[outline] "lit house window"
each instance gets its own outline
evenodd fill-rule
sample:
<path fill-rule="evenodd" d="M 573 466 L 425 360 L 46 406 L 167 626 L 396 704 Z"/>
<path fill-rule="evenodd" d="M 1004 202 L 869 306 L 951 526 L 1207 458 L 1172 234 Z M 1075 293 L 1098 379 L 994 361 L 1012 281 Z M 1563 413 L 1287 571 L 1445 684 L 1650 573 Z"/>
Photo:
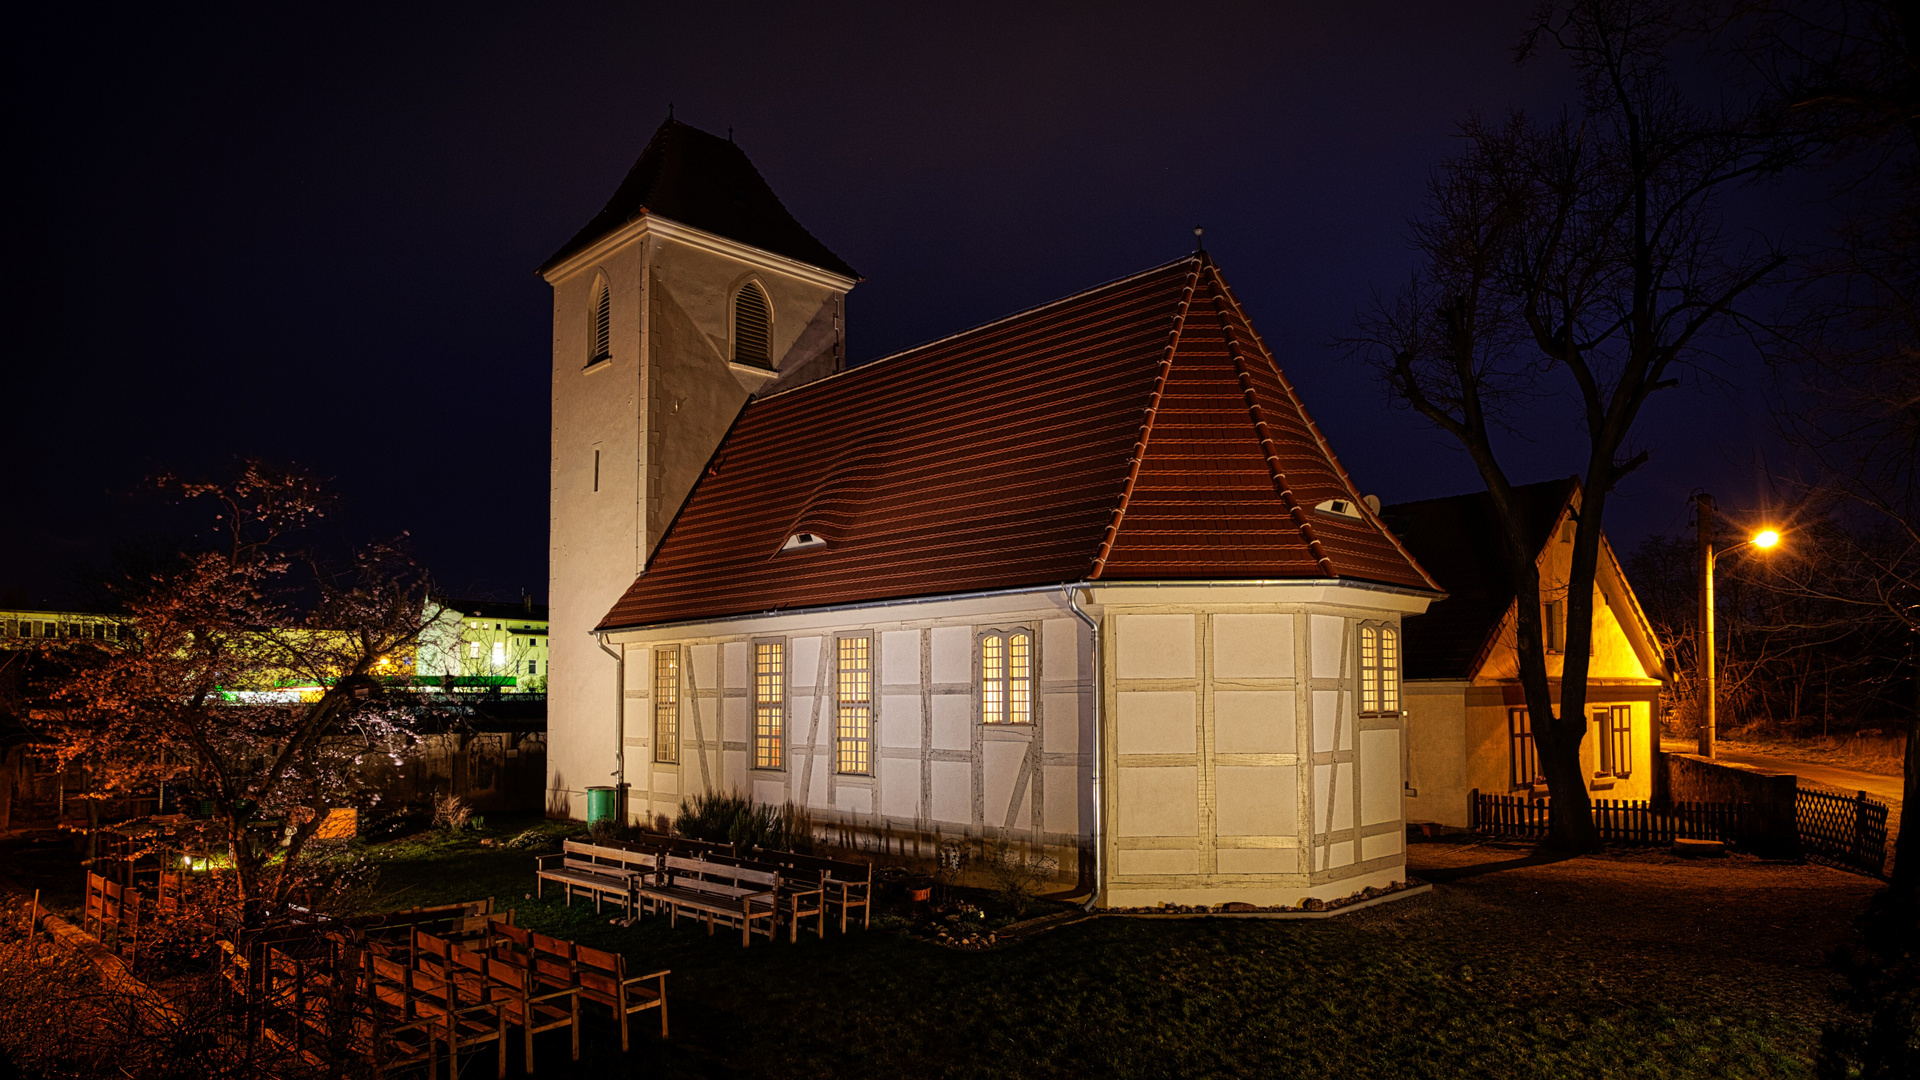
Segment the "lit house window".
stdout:
<path fill-rule="evenodd" d="M 1631 729 L 1631 705 L 1615 705 L 1593 709 L 1592 715 L 1596 753 L 1595 777 L 1615 777 L 1624 779 L 1631 775 L 1633 764 Z"/>
<path fill-rule="evenodd" d="M 1400 676 L 1397 627 L 1383 624 L 1362 624 L 1359 630 L 1360 664 L 1360 713 L 1364 716 L 1397 716 L 1399 712 Z"/>
<path fill-rule="evenodd" d="M 654 733 L 655 762 L 674 763 L 678 760 L 679 699 L 680 688 L 679 649 L 674 646 L 661 646 L 655 648 L 654 699 Z"/>
<path fill-rule="evenodd" d="M 587 365 L 610 359 L 610 338 L 611 304 L 610 291 L 606 278 L 601 278 L 595 283 L 589 318 L 588 330 L 589 352 Z"/>
<path fill-rule="evenodd" d="M 838 639 L 837 648 L 836 710 L 837 740 L 836 769 L 842 774 L 868 774 L 871 770 L 871 677 L 872 673 L 871 638 L 863 635 Z"/>
<path fill-rule="evenodd" d="M 779 769 L 783 767 L 785 658 L 784 641 L 755 643 L 754 720 L 754 767 L 761 769 Z"/>
<path fill-rule="evenodd" d="M 756 283 L 748 282 L 741 287 L 734 301 L 734 342 L 733 359 L 737 363 L 761 367 L 770 367 L 770 308 L 765 294 Z"/>
<path fill-rule="evenodd" d="M 1538 760 L 1530 723 L 1530 714 L 1526 708 L 1509 708 L 1510 759 L 1510 783 L 1513 788 L 1529 787 L 1539 779 Z"/>
<path fill-rule="evenodd" d="M 470 659 L 478 659 L 480 655 L 480 642 L 474 641 L 468 643 L 468 655 Z"/>
<path fill-rule="evenodd" d="M 1033 683 L 1032 673 L 1033 637 L 1027 629 L 989 631 L 979 639 L 982 722 L 992 724 L 1028 724 L 1032 723 Z"/>
<path fill-rule="evenodd" d="M 505 662 L 505 655 L 506 647 L 504 642 L 497 641 L 492 644 L 491 655 L 492 664 L 496 669 L 502 666 Z"/>

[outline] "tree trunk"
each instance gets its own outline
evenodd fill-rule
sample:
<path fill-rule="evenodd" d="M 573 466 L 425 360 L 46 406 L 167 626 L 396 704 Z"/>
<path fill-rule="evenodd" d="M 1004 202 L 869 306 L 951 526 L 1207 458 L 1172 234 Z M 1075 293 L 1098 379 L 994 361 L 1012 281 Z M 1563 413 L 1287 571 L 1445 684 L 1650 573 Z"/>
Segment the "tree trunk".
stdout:
<path fill-rule="evenodd" d="M 1905 746 L 1901 822 L 1894 848 L 1894 865 L 1891 881 L 1891 897 L 1905 919 L 1920 921 L 1920 665 L 1913 669 L 1915 697 L 1915 714 L 1909 724 Z"/>

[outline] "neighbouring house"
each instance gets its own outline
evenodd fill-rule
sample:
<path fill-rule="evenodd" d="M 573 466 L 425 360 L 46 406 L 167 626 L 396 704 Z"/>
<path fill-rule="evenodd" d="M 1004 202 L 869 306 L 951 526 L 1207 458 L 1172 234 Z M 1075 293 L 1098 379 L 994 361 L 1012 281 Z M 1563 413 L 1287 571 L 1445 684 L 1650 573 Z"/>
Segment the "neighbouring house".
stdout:
<path fill-rule="evenodd" d="M 1546 795 L 1518 673 L 1515 595 L 1501 562 L 1490 495 L 1479 493 L 1385 506 L 1380 515 L 1448 595 L 1405 624 L 1405 660 L 1408 756 L 1405 800 L 1407 820 L 1465 827 L 1469 820 L 1469 793 Z M 1589 727 L 1581 753 L 1592 798 L 1641 800 L 1652 798 L 1660 696 L 1666 672 L 1662 649 L 1609 544 L 1603 538 L 1594 598 L 1592 648 L 1587 688 Z M 1577 478 L 1516 487 L 1538 561 L 1552 692 L 1558 700 L 1566 637 L 1566 595 L 1579 486 Z"/>
<path fill-rule="evenodd" d="M 925 856 L 946 839 L 1046 854 L 1106 906 L 1243 901 L 1268 905 L 1339 896 L 1404 879 L 1400 620 L 1423 611 L 1440 591 L 1361 498 L 1208 256 L 1196 254 L 849 370 L 842 363 L 841 299 L 857 277 L 794 221 L 736 145 L 670 120 L 655 136 L 607 208 L 541 270 L 555 291 L 549 810 L 585 817 L 587 787 L 615 786 L 631 820 L 668 819 L 689 793 L 729 790 L 804 807 L 834 841 Z"/>
<path fill-rule="evenodd" d="M 436 598 L 432 616 L 414 651 L 412 676 L 417 685 L 455 690 L 495 690 L 511 693 L 543 692 L 551 675 L 547 608 L 525 597 L 518 603 Z"/>

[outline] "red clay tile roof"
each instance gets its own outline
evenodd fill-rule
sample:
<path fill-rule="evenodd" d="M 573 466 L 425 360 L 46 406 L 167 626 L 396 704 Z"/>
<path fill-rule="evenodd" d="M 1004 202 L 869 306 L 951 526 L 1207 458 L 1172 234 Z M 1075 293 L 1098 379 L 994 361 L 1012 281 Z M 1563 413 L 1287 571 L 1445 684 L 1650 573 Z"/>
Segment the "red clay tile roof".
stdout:
<path fill-rule="evenodd" d="M 861 276 L 799 224 L 737 144 L 670 118 L 661 125 L 604 208 L 538 269 L 542 273 L 631 221 L 650 213 L 854 279 Z"/>
<path fill-rule="evenodd" d="M 609 629 L 790 609 L 1095 580 L 1350 579 L 1432 591 L 1439 588 L 1370 514 L 1350 523 L 1312 510 L 1321 500 L 1360 498 L 1207 256 L 1201 253 L 747 405 L 641 575 L 599 624 Z M 780 553 L 783 542 L 800 531 L 823 537 L 826 546 Z"/>

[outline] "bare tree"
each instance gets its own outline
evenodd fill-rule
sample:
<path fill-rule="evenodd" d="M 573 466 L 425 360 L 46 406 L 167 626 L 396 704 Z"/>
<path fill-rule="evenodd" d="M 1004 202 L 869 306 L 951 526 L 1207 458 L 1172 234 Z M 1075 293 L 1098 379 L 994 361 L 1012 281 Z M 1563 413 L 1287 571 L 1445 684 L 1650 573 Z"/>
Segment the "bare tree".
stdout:
<path fill-rule="evenodd" d="M 1718 11 L 1714 28 L 1775 99 L 1781 122 L 1827 153 L 1837 225 L 1830 241 L 1802 263 L 1793 307 L 1772 327 L 1773 357 L 1784 380 L 1781 414 L 1789 434 L 1811 462 L 1810 495 L 1847 526 L 1827 561 L 1832 572 L 1801 583 L 1803 591 L 1852 607 L 1855 617 L 1906 632 L 1914 696 L 1906 746 L 1904 795 L 1909 808 L 1920 799 L 1920 666 L 1913 655 L 1920 633 L 1920 7 L 1909 0 L 1735 0 Z M 1920 910 L 1920 858 L 1897 858 L 1920 847 L 1920 815 L 1903 814 L 1894 870 L 1894 894 L 1911 910 Z"/>
<path fill-rule="evenodd" d="M 57 686 L 40 725 L 57 740 L 60 763 L 84 762 L 101 797 L 139 792 L 163 782 L 191 785 L 213 804 L 219 842 L 227 848 L 242 918 L 252 920 L 286 900 L 301 878 L 301 852 L 333 807 L 355 806 L 374 796 L 357 780 L 366 757 L 394 753 L 410 716 L 382 699 L 383 664 L 412 648 L 423 628 L 427 583 L 421 569 L 396 544 L 373 544 L 335 565 L 298 546 L 305 530 L 326 513 L 330 500 L 317 481 L 301 472 L 249 462 L 224 485 L 164 478 L 160 485 L 186 502 L 212 508 L 218 542 L 178 557 L 172 566 L 141 581 L 123 582 L 127 630 L 118 648 L 97 650 L 95 662 L 80 666 Z"/>
<path fill-rule="evenodd" d="M 1667 54 L 1683 33 L 1671 8 L 1622 0 L 1575 0 L 1546 9 L 1519 49 L 1522 60 L 1543 46 L 1558 47 L 1579 74 L 1579 108 L 1549 122 L 1517 114 L 1498 124 L 1474 118 L 1463 126 L 1464 151 L 1436 172 L 1426 212 L 1411 230 L 1419 264 L 1409 286 L 1364 317 L 1354 349 L 1377 365 L 1393 396 L 1461 443 L 1482 475 L 1500 523 L 1498 542 L 1517 601 L 1520 679 L 1552 797 L 1549 844 L 1582 851 L 1598 843 L 1578 754 L 1586 729 L 1585 698 L 1595 579 L 1606 499 L 1647 458 L 1628 444 L 1648 397 L 1669 386 L 1737 316 L 1736 306 L 1785 263 L 1774 250 L 1744 251 L 1723 226 L 1720 201 L 1726 190 L 1785 168 L 1796 148 L 1759 126 L 1757 113 L 1712 111 L 1689 104 L 1667 68 Z M 1587 457 L 1565 597 L 1568 633 L 1556 702 L 1542 627 L 1542 585 L 1532 544 L 1496 441 L 1523 408 L 1533 424 L 1557 408 L 1553 423 L 1585 434 Z"/>

